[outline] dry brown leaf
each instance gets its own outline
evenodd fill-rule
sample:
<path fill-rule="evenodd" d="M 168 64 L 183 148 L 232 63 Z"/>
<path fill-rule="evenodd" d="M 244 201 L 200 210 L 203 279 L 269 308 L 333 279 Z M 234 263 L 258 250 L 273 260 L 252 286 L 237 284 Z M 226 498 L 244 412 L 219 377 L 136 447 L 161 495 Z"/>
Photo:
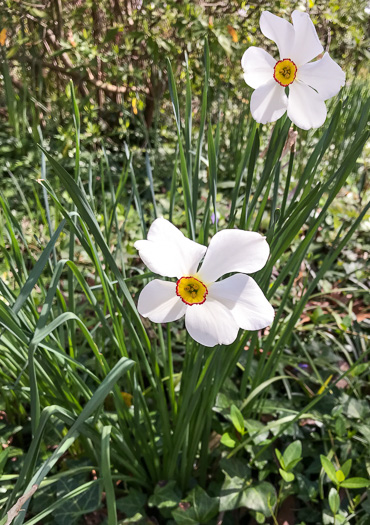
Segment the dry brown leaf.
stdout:
<path fill-rule="evenodd" d="M 7 520 L 5 524 L 6 525 L 10 525 L 14 518 L 18 515 L 21 510 L 24 503 L 29 499 L 30 499 L 37 489 L 39 485 L 35 484 L 34 484 L 29 491 L 19 498 L 15 505 L 8 511 L 7 516 Z"/>

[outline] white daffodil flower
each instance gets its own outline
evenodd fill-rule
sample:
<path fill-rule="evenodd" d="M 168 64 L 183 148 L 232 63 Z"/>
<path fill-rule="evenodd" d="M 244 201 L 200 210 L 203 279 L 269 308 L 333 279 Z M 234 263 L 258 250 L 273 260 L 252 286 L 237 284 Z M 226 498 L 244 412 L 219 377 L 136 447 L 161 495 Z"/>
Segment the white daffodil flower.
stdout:
<path fill-rule="evenodd" d="M 254 273 L 264 267 L 269 255 L 269 246 L 264 237 L 257 233 L 233 229 L 220 231 L 213 236 L 208 248 L 185 237 L 180 230 L 164 218 L 159 218 L 154 221 L 149 230 L 147 240 L 136 241 L 134 245 L 143 261 L 151 271 L 164 277 L 176 278 L 178 282 L 171 282 L 154 279 L 145 286 L 139 297 L 138 310 L 141 315 L 157 323 L 164 323 L 178 320 L 185 315 L 185 326 L 191 337 L 196 341 L 210 348 L 218 344 L 230 344 L 235 341 L 239 328 L 247 330 L 258 330 L 266 327 L 272 323 L 274 316 L 274 310 L 255 281 L 243 273 L 237 273 L 220 281 L 216 281 L 225 274 L 236 272 Z M 199 263 L 205 257 L 199 270 Z"/>
<path fill-rule="evenodd" d="M 244 73 L 245 82 L 255 90 L 252 95 L 250 105 L 253 118 L 260 123 L 274 122 L 278 119 L 287 111 L 288 116 L 295 125 L 305 130 L 319 127 L 324 123 L 327 113 L 325 101 L 338 93 L 340 89 L 345 83 L 345 74 L 336 62 L 326 52 L 320 60 L 309 62 L 322 53 L 323 49 L 313 24 L 308 14 L 297 10 L 292 13 L 293 24 L 267 11 L 263 12 L 260 19 L 260 27 L 263 34 L 277 44 L 281 60 L 276 61 L 271 55 L 261 48 L 253 47 L 248 48 L 244 54 L 241 62 Z M 285 95 L 288 87 L 289 95 Z"/>

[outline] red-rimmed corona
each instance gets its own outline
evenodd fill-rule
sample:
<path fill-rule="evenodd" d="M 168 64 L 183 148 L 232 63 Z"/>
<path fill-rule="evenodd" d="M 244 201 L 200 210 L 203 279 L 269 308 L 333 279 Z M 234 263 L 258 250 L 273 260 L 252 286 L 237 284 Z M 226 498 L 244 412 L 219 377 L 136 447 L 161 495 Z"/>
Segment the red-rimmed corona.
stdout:
<path fill-rule="evenodd" d="M 275 58 L 262 48 L 251 46 L 244 53 L 241 64 L 244 71 L 244 80 L 254 90 L 250 100 L 250 108 L 253 118 L 258 122 L 264 124 L 278 120 L 286 112 L 289 119 L 298 127 L 305 130 L 320 127 L 325 121 L 327 114 L 325 101 L 337 94 L 340 89 L 345 83 L 345 74 L 337 63 L 332 60 L 321 44 L 314 25 L 308 14 L 296 9 L 292 14 L 292 23 L 267 11 L 262 12 L 260 20 L 260 28 L 265 37 L 275 42 L 280 56 Z"/>
<path fill-rule="evenodd" d="M 297 72 L 297 67 L 293 61 L 289 59 L 285 58 L 278 61 L 275 66 L 274 69 L 273 77 L 281 86 L 286 87 L 294 82 Z"/>
<path fill-rule="evenodd" d="M 206 301 L 206 297 L 208 293 L 208 290 L 205 284 L 194 276 L 184 276 L 179 279 L 176 284 L 176 295 L 181 298 L 184 303 L 190 306 L 197 304 L 198 305 L 202 304 Z"/>

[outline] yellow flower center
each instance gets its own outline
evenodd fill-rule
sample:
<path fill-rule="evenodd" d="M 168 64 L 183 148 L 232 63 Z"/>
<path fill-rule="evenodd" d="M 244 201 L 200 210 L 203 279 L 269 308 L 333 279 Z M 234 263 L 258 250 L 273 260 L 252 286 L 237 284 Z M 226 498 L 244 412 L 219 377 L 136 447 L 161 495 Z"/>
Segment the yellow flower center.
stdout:
<path fill-rule="evenodd" d="M 202 304 L 205 302 L 208 292 L 207 288 L 201 281 L 194 277 L 190 276 L 182 277 L 177 281 L 176 288 L 176 293 L 186 305 Z"/>
<path fill-rule="evenodd" d="M 284 87 L 288 86 L 295 80 L 297 71 L 297 67 L 292 60 L 288 59 L 284 59 L 277 62 L 274 68 L 273 76 L 276 81 L 277 82 Z"/>

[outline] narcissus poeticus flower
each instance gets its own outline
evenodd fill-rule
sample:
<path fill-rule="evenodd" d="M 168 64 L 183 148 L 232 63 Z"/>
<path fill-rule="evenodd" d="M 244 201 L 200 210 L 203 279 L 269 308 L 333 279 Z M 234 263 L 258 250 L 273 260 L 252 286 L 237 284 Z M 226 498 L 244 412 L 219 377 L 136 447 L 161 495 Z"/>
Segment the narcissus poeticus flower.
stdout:
<path fill-rule="evenodd" d="M 292 13 L 293 24 L 267 11 L 263 12 L 260 19 L 260 27 L 263 34 L 277 44 L 280 56 L 278 61 L 260 47 L 249 47 L 244 54 L 241 62 L 244 72 L 244 78 L 247 84 L 256 90 L 252 94 L 250 103 L 252 116 L 259 123 L 273 122 L 280 118 L 286 111 L 292 122 L 302 129 L 308 129 L 320 127 L 324 123 L 327 113 L 325 101 L 338 93 L 340 89 L 345 83 L 345 74 L 336 62 L 326 52 L 320 60 L 309 62 L 324 52 L 313 24 L 308 14 L 297 10 Z M 289 94 L 285 95 L 288 88 Z"/>
<path fill-rule="evenodd" d="M 142 260 L 151 271 L 164 277 L 177 278 L 176 283 L 154 279 L 146 285 L 139 296 L 138 311 L 144 317 L 148 317 L 152 322 L 164 323 L 178 320 L 185 315 L 185 326 L 191 337 L 198 342 L 210 348 L 218 344 L 230 344 L 235 341 L 239 328 L 247 330 L 258 330 L 266 327 L 272 323 L 274 316 L 274 310 L 255 281 L 244 273 L 253 273 L 264 267 L 269 255 L 269 246 L 264 237 L 257 233 L 233 229 L 220 231 L 213 236 L 208 248 L 187 238 L 172 224 L 163 218 L 159 218 L 154 221 L 149 230 L 147 240 L 136 241 L 135 246 Z M 222 280 L 218 281 L 224 274 L 239 272 Z M 204 256 L 203 264 L 198 268 Z"/>

